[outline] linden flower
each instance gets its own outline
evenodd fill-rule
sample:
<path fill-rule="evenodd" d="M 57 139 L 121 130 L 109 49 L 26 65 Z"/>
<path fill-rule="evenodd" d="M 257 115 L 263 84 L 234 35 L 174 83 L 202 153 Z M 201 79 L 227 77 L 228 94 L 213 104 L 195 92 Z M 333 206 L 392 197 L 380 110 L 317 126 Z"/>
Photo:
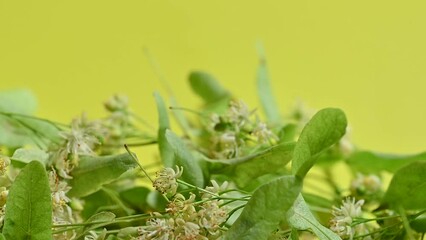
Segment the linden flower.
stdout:
<path fill-rule="evenodd" d="M 237 101 L 231 101 L 230 103 L 230 107 L 228 111 L 228 116 L 232 122 L 236 123 L 241 126 L 244 125 L 245 121 L 249 119 L 250 115 L 252 115 L 254 111 L 250 111 L 247 105 L 241 100 Z"/>
<path fill-rule="evenodd" d="M 258 122 L 256 127 L 255 128 L 252 133 L 252 135 L 256 137 L 260 143 L 267 143 L 273 139 L 278 141 L 278 137 L 273 134 L 271 130 L 268 129 L 266 124 L 262 122 Z"/>
<path fill-rule="evenodd" d="M 358 227 L 363 224 L 356 225 L 356 227 L 352 226 L 353 220 L 355 218 L 361 217 L 362 212 L 361 207 L 364 203 L 364 200 L 360 200 L 356 202 L 354 198 L 348 198 L 342 202 L 341 208 L 333 207 L 332 213 L 334 217 L 331 221 L 331 225 L 330 229 L 335 232 L 339 235 L 344 238 L 348 238 L 352 240 L 355 234 L 360 232 L 361 229 Z"/>
<path fill-rule="evenodd" d="M 0 175 L 4 175 L 6 171 L 8 166 L 10 165 L 10 161 L 9 157 L 1 155 L 0 156 Z"/>
<path fill-rule="evenodd" d="M 214 136 L 212 140 L 212 145 L 216 147 L 217 149 L 213 153 L 214 157 L 219 158 L 230 158 L 235 157 L 239 155 L 239 148 L 236 135 L 232 132 L 227 132 L 225 133 L 224 133 L 219 136 Z"/>
<path fill-rule="evenodd" d="M 351 184 L 351 190 L 354 194 L 367 195 L 371 195 L 377 193 L 380 189 L 382 184 L 380 178 L 377 176 L 373 174 L 368 175 L 364 175 L 360 173 L 357 173 L 357 177 Z"/>
<path fill-rule="evenodd" d="M 158 191 L 163 194 L 168 194 L 173 195 L 176 193 L 178 186 L 177 182 L 177 178 L 178 178 L 182 175 L 183 169 L 181 166 L 180 170 L 178 166 L 177 165 L 176 168 L 176 172 L 174 169 L 170 168 L 165 168 L 157 173 L 157 177 L 154 181 L 153 183 L 153 187 Z"/>
<path fill-rule="evenodd" d="M 61 132 L 60 135 L 66 142 L 65 152 L 72 155 L 74 157 L 78 157 L 78 155 L 90 155 L 93 153 L 93 149 L 96 144 L 99 144 L 99 140 L 92 134 L 94 129 L 90 129 L 95 126 L 91 126 L 87 122 L 84 115 L 83 115 L 82 119 L 73 119 L 71 126 L 71 130 L 67 132 Z"/>
<path fill-rule="evenodd" d="M 174 226 L 175 224 L 173 219 L 157 218 L 153 218 L 147 221 L 146 226 L 140 227 L 138 240 L 145 240 L 149 239 L 154 240 L 163 240 L 174 239 Z"/>

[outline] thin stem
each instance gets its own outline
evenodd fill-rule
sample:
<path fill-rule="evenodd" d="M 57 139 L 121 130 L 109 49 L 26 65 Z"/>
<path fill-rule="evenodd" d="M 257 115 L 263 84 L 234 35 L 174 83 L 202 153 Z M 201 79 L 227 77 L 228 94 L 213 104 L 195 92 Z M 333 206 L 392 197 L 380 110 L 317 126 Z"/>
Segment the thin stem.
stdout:
<path fill-rule="evenodd" d="M 414 237 L 406 214 L 405 211 L 402 206 L 398 206 L 400 207 L 398 209 L 401 216 L 402 222 L 404 227 L 406 231 L 407 236 L 409 240 L 414 240 Z"/>
<path fill-rule="evenodd" d="M 185 182 L 179 179 L 177 179 L 177 182 L 181 184 L 185 185 L 189 187 L 191 187 L 198 190 L 199 191 L 201 191 L 212 195 L 219 198 L 221 197 L 217 194 L 204 189 L 198 187 L 191 184 Z"/>
<path fill-rule="evenodd" d="M 154 183 L 154 180 L 148 175 L 146 171 L 141 164 L 140 164 L 138 159 L 136 155 L 130 151 L 127 145 L 128 144 L 124 144 L 124 146 L 129 155 L 131 156 L 133 160 L 137 163 L 140 168 L 151 182 L 152 183 Z"/>

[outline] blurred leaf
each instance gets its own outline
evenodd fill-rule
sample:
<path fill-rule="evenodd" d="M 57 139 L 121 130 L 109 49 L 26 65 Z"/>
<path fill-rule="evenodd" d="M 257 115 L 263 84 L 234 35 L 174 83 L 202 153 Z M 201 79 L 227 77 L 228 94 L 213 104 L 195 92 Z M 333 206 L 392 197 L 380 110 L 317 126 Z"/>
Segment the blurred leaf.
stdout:
<path fill-rule="evenodd" d="M 402 206 L 405 210 L 426 209 L 426 162 L 414 162 L 397 171 L 393 177 L 383 200 L 385 203 L 389 203 L 393 207 L 397 207 Z"/>
<path fill-rule="evenodd" d="M 148 195 L 146 200 L 150 208 L 151 208 L 157 211 L 163 211 L 166 207 L 168 203 L 162 194 L 157 191 L 151 191 Z"/>
<path fill-rule="evenodd" d="M 276 124 L 281 122 L 280 112 L 275 100 L 271 85 L 270 84 L 270 79 L 267 67 L 266 60 L 264 55 L 263 50 L 260 46 L 259 48 L 259 63 L 257 77 L 257 86 L 258 94 L 262 108 L 269 122 L 269 123 Z"/>
<path fill-rule="evenodd" d="M 279 172 L 285 170 L 285 167 L 292 157 L 295 143 L 287 143 L 281 144 L 275 146 L 265 153 L 254 158 L 236 165 L 235 166 L 233 176 L 235 183 L 240 187 L 244 187 L 256 178 L 266 174 Z"/>
<path fill-rule="evenodd" d="M 327 199 L 322 196 L 319 196 L 314 194 L 306 193 L 302 193 L 303 197 L 306 203 L 311 204 L 309 205 L 314 205 L 318 207 L 326 208 L 330 208 L 331 209 L 334 203 L 333 202 L 333 201 Z"/>
<path fill-rule="evenodd" d="M 345 134 L 347 124 L 346 115 L 339 109 L 331 108 L 327 108 L 321 110 L 314 115 L 304 128 L 296 144 L 293 155 L 292 168 L 292 173 L 302 178 L 306 175 L 309 170 L 315 163 L 317 156 L 323 151 L 339 141 L 341 137 Z"/>
<path fill-rule="evenodd" d="M 175 161 L 178 166 L 182 166 L 183 168 L 182 180 L 199 187 L 204 187 L 204 178 L 202 169 L 199 162 L 195 159 L 183 141 L 176 135 L 170 130 L 166 130 L 166 136 L 167 140 L 172 147 L 174 151 L 175 155 Z"/>
<path fill-rule="evenodd" d="M 299 125 L 291 123 L 286 125 L 281 128 L 278 134 L 279 140 L 279 142 L 291 142 L 296 140 L 296 138 L 298 126 Z"/>
<path fill-rule="evenodd" d="M 32 161 L 24 168 L 16 178 L 9 191 L 3 231 L 4 236 L 8 239 L 30 239 L 39 240 L 52 239 L 52 208 L 51 195 L 48 178 L 44 167 L 39 161 Z"/>
<path fill-rule="evenodd" d="M 149 189 L 145 187 L 132 187 L 134 188 L 127 189 L 119 193 L 120 197 L 123 201 L 134 209 L 145 210 L 147 209 L 147 199 L 149 192 L 150 194 L 150 189 Z"/>
<path fill-rule="evenodd" d="M 410 222 L 410 227 L 414 230 L 421 233 L 425 233 L 426 231 L 426 212 L 424 212 L 411 221 Z"/>
<path fill-rule="evenodd" d="M 291 234 L 289 240 L 299 240 L 299 235 L 297 230 L 293 228 L 291 232 Z"/>
<path fill-rule="evenodd" d="M 2 233 L 0 233 L 0 240 L 6 240 L 6 239 Z"/>
<path fill-rule="evenodd" d="M 105 206 L 110 206 L 115 204 L 111 199 L 105 192 L 101 191 L 98 191 L 94 193 L 87 196 L 81 199 L 84 201 L 84 207 L 81 213 L 81 214 L 84 219 L 88 219 L 95 214 L 100 212 L 103 211 Z"/>
<path fill-rule="evenodd" d="M 0 93 L 0 133 L 0 145 L 6 146 L 11 148 L 15 148 L 23 146 L 27 144 L 39 143 L 39 138 L 44 136 L 47 138 L 53 138 L 57 132 L 52 133 L 52 131 L 57 130 L 50 124 L 40 120 L 24 116 L 33 114 L 35 112 L 37 105 L 37 100 L 31 91 L 23 89 L 16 90 L 2 91 Z"/>
<path fill-rule="evenodd" d="M 268 239 L 268 236 L 277 228 L 280 221 L 284 220 L 286 212 L 290 209 L 301 190 L 302 185 L 300 180 L 293 176 L 283 176 L 283 177 L 276 179 L 261 186 L 254 192 L 251 198 L 246 205 L 243 211 L 239 217 L 226 233 L 225 238 L 231 240 L 237 239 L 254 240 Z"/>
<path fill-rule="evenodd" d="M 30 90 L 24 89 L 17 89 L 15 90 L 0 91 L 0 111 L 3 112 L 13 113 L 26 114 L 31 115 L 36 111 L 37 105 L 37 100 L 34 94 Z"/>
<path fill-rule="evenodd" d="M 71 172 L 72 178 L 69 183 L 72 188 L 67 194 L 71 197 L 84 197 L 99 190 L 105 184 L 111 183 L 120 177 L 123 173 L 137 165 L 137 164 L 129 154 L 125 153 L 120 155 L 99 157 L 85 156 L 80 157 L 79 165 Z"/>
<path fill-rule="evenodd" d="M 193 91 L 204 100 L 207 104 L 216 102 L 222 99 L 229 97 L 230 93 L 220 85 L 218 81 L 214 77 L 209 74 L 202 72 L 196 71 L 190 73 L 189 80 L 190 85 Z"/>
<path fill-rule="evenodd" d="M 426 161 L 426 152 L 414 155 L 400 155 L 382 154 L 366 151 L 362 151 L 360 152 L 356 152 L 350 156 L 347 160 L 348 163 L 352 168 L 364 173 L 377 173 L 384 170 L 393 173 L 402 167 L 410 163 L 418 161 Z"/>
<path fill-rule="evenodd" d="M 170 125 L 167 110 L 165 106 L 164 102 L 160 95 L 158 93 L 154 93 L 155 100 L 156 100 L 158 115 L 159 122 L 158 137 L 158 143 L 161 159 L 165 167 L 174 167 L 175 163 L 174 162 L 174 153 L 172 148 L 168 142 L 165 135 L 167 129 L 170 129 Z"/>
<path fill-rule="evenodd" d="M 191 137 L 192 131 L 193 131 L 190 124 L 188 120 L 184 114 L 182 110 L 177 109 L 173 109 L 172 112 L 173 116 L 185 135 L 189 137 Z M 169 102 L 170 100 L 170 105 L 174 107 L 178 107 L 180 106 L 176 99 L 172 96 L 170 96 Z"/>
<path fill-rule="evenodd" d="M 290 226 L 299 230 L 310 230 L 315 233 L 318 238 L 322 240 L 341 240 L 341 238 L 336 234 L 329 229 L 320 224 L 315 217 L 314 217 L 305 201 L 301 195 L 299 195 L 294 203 L 293 207 L 287 212 L 287 220 Z"/>
<path fill-rule="evenodd" d="M 29 162 L 34 161 L 38 161 L 44 165 L 42 166 L 46 166 L 49 156 L 45 151 L 38 149 L 34 149 L 36 148 L 30 149 L 21 148 L 16 150 L 11 158 L 12 161 L 16 161 L 20 163 L 22 165 L 28 164 Z"/>

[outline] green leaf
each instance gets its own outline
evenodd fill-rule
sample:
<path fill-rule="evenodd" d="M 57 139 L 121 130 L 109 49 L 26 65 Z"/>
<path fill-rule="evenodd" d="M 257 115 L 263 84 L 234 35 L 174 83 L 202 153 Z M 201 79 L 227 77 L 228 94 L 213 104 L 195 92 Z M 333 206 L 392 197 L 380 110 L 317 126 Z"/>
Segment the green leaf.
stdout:
<path fill-rule="evenodd" d="M 19 173 L 9 191 L 3 231 L 4 236 L 8 239 L 26 239 L 39 240 L 52 239 L 52 233 L 51 229 L 52 225 L 52 210 L 51 195 L 48 178 L 44 167 L 39 161 L 32 161 Z"/>
<path fill-rule="evenodd" d="M 399 155 L 383 154 L 366 151 L 362 151 L 360 152 L 356 152 L 350 156 L 347 160 L 348 164 L 358 171 L 365 173 L 376 173 L 384 170 L 393 173 L 402 167 L 410 163 L 418 161 L 426 161 L 426 152 L 421 153 L 413 155 Z"/>
<path fill-rule="evenodd" d="M 193 91 L 203 99 L 207 103 L 211 103 L 216 102 L 222 99 L 230 96 L 229 92 L 221 86 L 215 78 L 209 74 L 202 72 L 196 71 L 190 73 L 189 80 L 190 85 Z"/>
<path fill-rule="evenodd" d="M 204 178 L 202 169 L 199 162 L 195 159 L 183 141 L 179 137 L 169 130 L 166 130 L 166 136 L 167 140 L 173 149 L 175 154 L 175 158 L 176 164 L 183 167 L 182 179 L 187 182 L 196 186 L 200 187 L 204 187 Z"/>
<path fill-rule="evenodd" d="M 276 229 L 281 221 L 285 219 L 286 212 L 290 209 L 301 190 L 301 180 L 293 176 L 283 176 L 283 177 L 276 179 L 261 186 L 254 192 L 251 198 L 246 205 L 242 213 L 225 235 L 225 239 L 233 240 L 235 239 L 256 240 L 267 239 L 270 234 Z"/>
<path fill-rule="evenodd" d="M 266 62 L 266 59 L 263 52 L 263 48 L 259 47 L 259 63 L 257 75 L 257 86 L 258 94 L 262 108 L 267 118 L 270 123 L 278 123 L 281 121 L 280 112 L 277 104 L 275 100 L 271 85 L 270 84 L 270 79 Z"/>
<path fill-rule="evenodd" d="M 32 161 L 38 161 L 44 165 L 45 166 L 46 166 L 49 156 L 45 151 L 38 149 L 34 149 L 36 148 L 30 149 L 21 148 L 16 150 L 11 158 L 12 161 L 16 161 L 22 164 L 23 165 L 27 164 Z"/>
<path fill-rule="evenodd" d="M 110 212 L 101 212 L 91 216 L 86 222 L 85 220 L 85 224 L 87 224 L 76 238 L 77 239 L 79 239 L 86 235 L 89 231 L 111 224 L 111 222 L 115 220 L 116 215 L 114 213 Z"/>
<path fill-rule="evenodd" d="M 30 90 L 26 89 L 17 89 L 15 90 L 0 91 L 0 111 L 3 112 L 13 113 L 26 114 L 32 114 L 36 111 L 37 105 L 37 100 L 34 94 Z"/>
<path fill-rule="evenodd" d="M 293 206 L 287 213 L 287 220 L 290 226 L 299 230 L 310 230 L 315 233 L 318 238 L 322 240 L 341 240 L 341 238 L 336 234 L 329 229 L 320 224 L 310 211 L 308 206 L 303 198 L 301 194 L 300 194 L 295 201 Z"/>
<path fill-rule="evenodd" d="M 426 200 L 426 162 L 414 162 L 402 168 L 396 172 L 392 179 L 384 198 L 384 203 L 388 203 L 394 208 L 402 206 L 405 210 L 426 209 Z"/>
<path fill-rule="evenodd" d="M 172 167 L 175 165 L 174 160 L 174 153 L 172 148 L 168 142 L 167 141 L 165 134 L 166 134 L 166 130 L 170 128 L 170 126 L 168 114 L 164 102 L 162 98 L 158 93 L 154 93 L 154 96 L 156 101 L 159 121 L 158 138 L 158 143 L 161 159 L 165 167 Z"/>
<path fill-rule="evenodd" d="M 38 138 L 44 135 L 49 138 L 53 137 L 52 131 L 56 130 L 52 125 L 46 122 L 28 117 L 15 114 L 30 115 L 35 112 L 37 105 L 37 100 L 31 91 L 24 89 L 17 89 L 19 90 L 0 91 L 0 133 L 0 144 L 8 147 L 15 148 L 23 146 L 27 144 L 32 144 L 38 141 Z M 38 137 L 36 134 L 42 135 Z"/>
<path fill-rule="evenodd" d="M 112 182 L 119 178 L 124 173 L 128 170 L 136 166 L 137 164 L 129 154 L 125 153 L 120 155 L 99 157 L 85 156 L 80 157 L 79 165 L 72 171 L 72 178 L 69 183 L 72 188 L 68 193 L 69 197 L 84 197 L 99 190 L 104 185 Z"/>
<path fill-rule="evenodd" d="M 257 178 L 261 176 L 266 174 L 279 172 L 285 170 L 286 165 L 292 158 L 295 143 L 286 143 L 284 144 L 276 145 L 268 151 L 261 155 L 249 160 L 236 165 L 234 170 L 234 174 L 233 178 L 235 182 L 239 187 L 243 188 L 252 181 Z"/>
<path fill-rule="evenodd" d="M 426 233 L 426 212 L 423 212 L 423 213 L 417 216 L 416 217 L 416 218 L 410 221 L 410 227 L 414 230 L 418 232 L 425 233 Z"/>
<path fill-rule="evenodd" d="M 2 233 L 0 233 L 0 240 L 6 240 L 6 239 Z"/>
<path fill-rule="evenodd" d="M 327 108 L 321 110 L 314 115 L 304 128 L 294 149 L 292 165 L 292 173 L 303 179 L 309 170 L 315 163 L 317 156 L 323 151 L 339 141 L 341 137 L 345 134 L 347 124 L 346 115 L 339 109 L 331 108 Z"/>

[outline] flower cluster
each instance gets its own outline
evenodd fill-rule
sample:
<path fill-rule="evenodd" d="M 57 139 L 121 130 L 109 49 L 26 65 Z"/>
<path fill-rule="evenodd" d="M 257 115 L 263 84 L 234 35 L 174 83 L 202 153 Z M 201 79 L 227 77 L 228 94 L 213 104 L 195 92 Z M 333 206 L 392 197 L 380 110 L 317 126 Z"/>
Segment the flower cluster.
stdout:
<path fill-rule="evenodd" d="M 157 173 L 157 177 L 153 183 L 153 187 L 158 191 L 163 194 L 167 194 L 172 195 L 176 194 L 177 188 L 178 188 L 177 179 L 178 178 L 182 175 L 183 170 L 182 166 L 180 169 L 177 165 L 176 167 L 176 171 L 171 168 L 165 168 L 158 172 Z"/>
<path fill-rule="evenodd" d="M 222 225 L 226 222 L 228 215 L 227 209 L 222 205 L 223 203 L 219 196 L 220 192 L 224 190 L 227 186 L 226 182 L 220 186 L 213 180 L 212 185 L 205 188 L 200 196 L 201 201 L 197 201 L 197 196 L 191 192 L 187 197 L 180 193 L 173 195 L 167 206 L 166 210 L 164 214 L 157 213 L 153 213 L 153 217 L 148 220 L 145 225 L 138 228 L 138 239 L 152 239 L 158 240 L 163 239 L 178 240 L 193 239 L 200 240 L 217 239 L 221 237 L 224 229 Z M 159 172 L 157 179 L 154 182 L 154 186 L 162 193 L 176 193 L 176 178 L 182 173 L 182 169 L 177 168 L 176 173 L 172 168 L 167 168 Z"/>
<path fill-rule="evenodd" d="M 353 196 L 357 196 L 372 199 L 381 193 L 382 182 L 378 176 L 373 174 L 365 175 L 361 173 L 357 173 L 357 177 L 352 181 L 350 189 Z"/>
<path fill-rule="evenodd" d="M 72 121 L 70 130 L 59 132 L 63 142 L 58 146 L 54 146 L 52 152 L 52 162 L 57 170 L 60 177 L 70 179 L 71 177 L 69 174 L 75 166 L 78 166 L 79 156 L 82 155 L 93 155 L 95 147 L 100 144 L 99 139 L 101 134 L 104 132 L 100 123 L 96 121 L 88 121 L 87 117 L 83 114 L 81 118 L 77 118 Z"/>
<path fill-rule="evenodd" d="M 368 226 L 364 223 L 356 223 L 354 219 L 362 217 L 362 207 L 364 203 L 364 200 L 359 200 L 355 202 L 355 198 L 348 198 L 342 201 L 342 205 L 338 208 L 337 207 L 333 207 L 332 213 L 334 217 L 330 222 L 330 229 L 336 233 L 343 238 L 352 240 L 356 235 L 364 235 L 369 233 Z M 367 240 L 371 238 L 369 236 L 362 239 Z"/>
<path fill-rule="evenodd" d="M 265 143 L 271 143 L 279 139 L 274 134 L 265 123 L 260 121 L 254 110 L 249 110 L 248 106 L 242 101 L 238 101 L 232 100 L 226 113 L 222 115 L 212 114 L 207 124 L 207 133 L 210 135 L 207 150 L 209 156 L 213 158 L 226 159 L 236 157 L 243 155 L 242 148 L 248 145 L 249 142 L 262 144 Z"/>
<path fill-rule="evenodd" d="M 9 157 L 1 155 L 0 156 L 0 175 L 4 175 L 6 173 L 7 169 L 7 168 L 10 164 L 10 160 Z"/>
<path fill-rule="evenodd" d="M 61 180 L 53 168 L 49 173 L 49 183 L 51 192 L 52 204 L 52 224 L 71 224 L 75 222 L 75 214 L 70 206 L 68 205 L 72 200 L 65 194 L 71 189 L 66 182 Z M 54 239 L 73 239 L 76 235 L 75 231 L 67 232 L 69 231 L 54 235 Z"/>

